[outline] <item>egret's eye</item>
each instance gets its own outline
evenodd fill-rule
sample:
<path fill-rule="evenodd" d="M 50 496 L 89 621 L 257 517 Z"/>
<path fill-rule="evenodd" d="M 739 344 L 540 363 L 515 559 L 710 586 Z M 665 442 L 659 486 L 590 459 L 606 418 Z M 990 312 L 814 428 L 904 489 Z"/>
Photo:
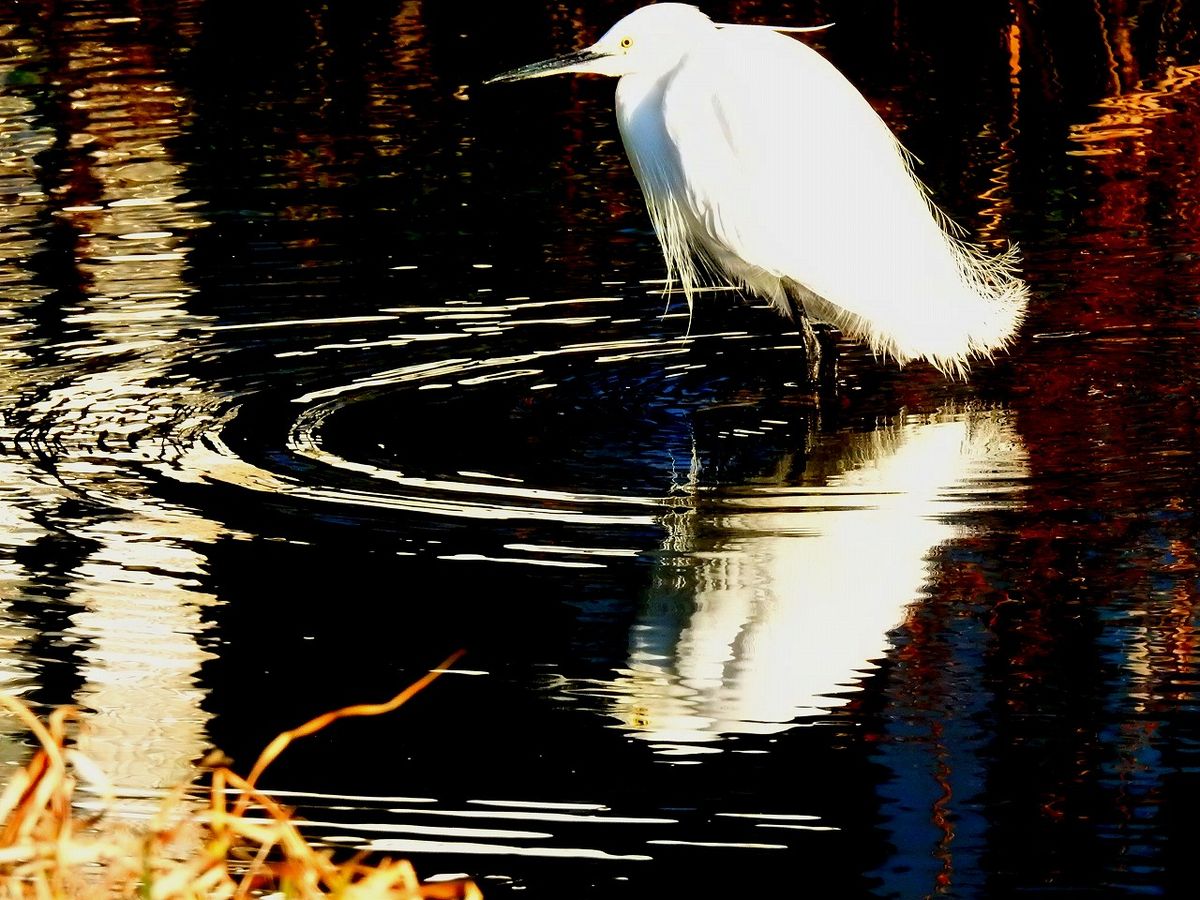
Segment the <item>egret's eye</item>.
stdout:
<path fill-rule="evenodd" d="M 628 49 L 632 46 L 633 42 L 632 38 L 628 37 L 623 37 L 620 42 L 621 49 Z"/>

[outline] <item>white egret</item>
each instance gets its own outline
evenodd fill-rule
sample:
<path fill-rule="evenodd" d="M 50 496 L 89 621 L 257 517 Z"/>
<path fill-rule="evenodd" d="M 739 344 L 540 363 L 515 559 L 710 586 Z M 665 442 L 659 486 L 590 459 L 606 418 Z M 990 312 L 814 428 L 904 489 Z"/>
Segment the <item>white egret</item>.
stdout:
<path fill-rule="evenodd" d="M 992 256 L 961 238 L 962 231 L 936 208 L 912 169 L 913 159 L 862 95 L 833 65 L 808 46 L 778 32 L 809 30 L 715 23 L 694 6 L 663 2 L 635 10 L 586 49 L 503 73 L 487 83 L 513 81 L 561 73 L 592 73 L 617 77 L 616 108 L 619 130 L 664 253 L 669 277 L 679 282 L 691 308 L 695 291 L 703 282 L 727 282 L 767 298 L 783 315 L 799 319 L 812 348 L 812 331 L 805 318 L 828 323 L 900 363 L 923 358 L 947 374 L 963 374 L 971 356 L 990 356 L 1010 343 L 1024 315 L 1029 291 L 1015 272 L 1016 248 Z"/>

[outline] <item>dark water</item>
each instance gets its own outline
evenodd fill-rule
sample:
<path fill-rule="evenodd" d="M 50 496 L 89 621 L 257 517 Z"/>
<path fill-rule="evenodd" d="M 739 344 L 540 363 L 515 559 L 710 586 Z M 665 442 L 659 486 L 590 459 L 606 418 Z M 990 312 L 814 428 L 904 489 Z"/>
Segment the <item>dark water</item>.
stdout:
<path fill-rule="evenodd" d="M 267 775 L 325 838 L 410 855 L 424 875 L 469 872 L 491 897 L 767 896 L 1101 896 L 1182 893 L 1193 880 L 1200 760 L 1197 339 L 1200 335 L 1200 11 L 1181 2 L 709 3 L 718 20 L 839 24 L 813 38 L 901 131 L 943 205 L 990 245 L 1018 240 L 1035 294 L 1030 321 L 1013 353 L 956 384 L 917 364 L 900 371 L 845 344 L 838 394 L 815 402 L 797 389 L 798 341 L 772 313 L 712 294 L 689 323 L 678 299 L 661 296 L 662 263 L 611 120 L 611 82 L 576 78 L 480 90 L 482 77 L 590 41 L 632 4 L 512 2 L 486 21 L 456 2 L 272 3 L 248 19 L 245 3 L 23 1 L 0 12 L 0 682 L 34 705 L 80 704 L 90 751 L 132 798 L 174 783 L 207 745 L 218 744 L 245 766 L 275 732 L 341 704 L 385 699 L 460 646 L 468 656 L 399 714 L 340 724 L 295 746 Z M 9 722 L 0 737 L 5 762 L 23 758 L 27 739 Z"/>

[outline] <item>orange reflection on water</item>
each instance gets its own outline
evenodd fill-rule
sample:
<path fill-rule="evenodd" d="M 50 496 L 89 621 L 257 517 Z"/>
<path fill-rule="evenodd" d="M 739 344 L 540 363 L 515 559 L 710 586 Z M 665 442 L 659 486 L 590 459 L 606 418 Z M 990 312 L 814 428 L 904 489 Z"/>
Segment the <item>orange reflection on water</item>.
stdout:
<path fill-rule="evenodd" d="M 1152 152 L 1157 154 L 1161 149 L 1149 137 L 1154 133 L 1153 122 L 1179 112 L 1179 95 L 1189 91 L 1200 81 L 1200 65 L 1169 66 L 1162 77 L 1140 84 L 1137 89 L 1103 99 L 1094 105 L 1106 111 L 1093 121 L 1071 126 L 1070 139 L 1082 145 L 1082 149 L 1071 151 L 1074 155 L 1090 157 L 1126 154 L 1143 157 Z M 1128 138 L 1128 143 L 1113 144 Z"/>

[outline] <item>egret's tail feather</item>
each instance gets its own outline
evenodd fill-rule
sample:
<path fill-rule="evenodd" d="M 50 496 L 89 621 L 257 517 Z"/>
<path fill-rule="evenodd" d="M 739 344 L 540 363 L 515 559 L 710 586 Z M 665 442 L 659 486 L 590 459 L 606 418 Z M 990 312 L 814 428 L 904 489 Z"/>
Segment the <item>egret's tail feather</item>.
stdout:
<path fill-rule="evenodd" d="M 818 321 L 830 322 L 850 337 L 865 341 L 876 355 L 893 359 L 900 365 L 922 358 L 950 377 L 965 377 L 973 357 L 989 359 L 1012 342 L 1025 316 L 1029 289 L 1016 272 L 1019 256 L 1016 246 L 994 256 L 947 233 L 944 238 L 955 262 L 954 276 L 946 283 L 914 281 L 912 285 L 897 284 L 895 302 L 886 306 L 893 314 L 868 317 L 852 311 L 806 289 L 797 290 L 809 314 Z"/>
<path fill-rule="evenodd" d="M 847 260 L 836 287 L 821 293 L 788 274 L 787 267 L 769 268 L 754 265 L 718 245 L 695 238 L 706 229 L 672 192 L 653 188 L 667 179 L 663 161 L 630 153 L 645 187 L 650 217 L 662 247 L 670 286 L 678 283 L 692 311 L 694 296 L 705 283 L 731 283 L 768 299 L 783 316 L 794 319 L 794 305 L 800 305 L 814 321 L 832 324 L 848 336 L 866 342 L 875 354 L 903 364 L 922 358 L 950 377 L 963 377 L 975 357 L 990 358 L 1011 343 L 1024 317 L 1029 290 L 1017 273 L 1019 258 L 1016 246 L 994 256 L 962 238 L 963 229 L 938 209 L 911 170 L 911 158 L 900 144 L 893 144 L 911 184 L 912 228 L 893 230 L 895 247 L 878 259 Z"/>

